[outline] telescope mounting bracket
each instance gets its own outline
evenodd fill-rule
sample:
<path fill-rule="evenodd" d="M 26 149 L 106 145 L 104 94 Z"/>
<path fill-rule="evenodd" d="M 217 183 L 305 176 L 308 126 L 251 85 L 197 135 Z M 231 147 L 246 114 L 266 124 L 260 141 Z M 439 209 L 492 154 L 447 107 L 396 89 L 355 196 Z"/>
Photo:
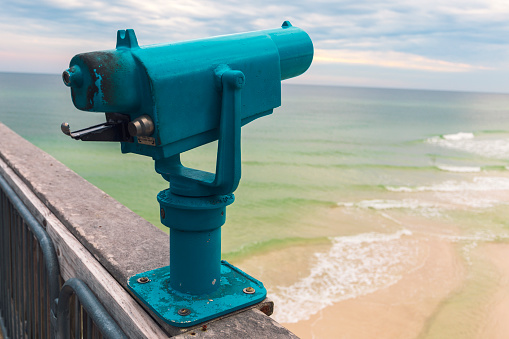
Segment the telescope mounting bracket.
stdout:
<path fill-rule="evenodd" d="M 233 192 L 239 184 L 241 173 L 240 133 L 241 129 L 241 90 L 245 81 L 243 72 L 226 69 L 221 76 L 222 95 L 216 168 L 215 174 L 185 167 L 180 163 L 180 154 L 161 160 L 156 160 L 156 171 L 170 182 L 170 188 L 160 192 L 157 197 L 161 207 L 161 222 L 170 229 L 170 265 L 165 267 L 137 274 L 128 279 L 128 286 L 134 294 L 168 324 L 179 327 L 188 327 L 258 303 L 264 300 L 267 292 L 262 283 L 225 261 L 221 261 L 221 229 L 226 217 L 226 207 L 234 201 Z"/>
<path fill-rule="evenodd" d="M 245 81 L 244 74 L 240 71 L 236 71 L 228 69 L 220 75 L 222 87 L 222 102 L 220 118 L 216 170 L 215 174 L 182 166 L 180 159 L 180 153 L 168 158 L 155 161 L 155 171 L 162 175 L 170 184 L 170 192 L 181 196 L 197 197 L 230 194 L 238 187 L 241 175 L 241 91 Z"/>

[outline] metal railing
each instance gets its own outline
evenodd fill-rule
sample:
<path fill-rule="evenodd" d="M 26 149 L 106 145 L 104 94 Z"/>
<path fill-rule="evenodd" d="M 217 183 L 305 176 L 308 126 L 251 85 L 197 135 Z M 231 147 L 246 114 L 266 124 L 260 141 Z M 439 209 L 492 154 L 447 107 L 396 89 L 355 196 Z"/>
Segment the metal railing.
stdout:
<path fill-rule="evenodd" d="M 75 278 L 70 279 L 62 285 L 63 280 L 60 275 L 58 260 L 53 243 L 44 228 L 32 215 L 1 175 L 0 177 L 0 329 L 5 339 L 16 338 L 127 338 L 123 332 L 107 312 L 84 282 Z"/>
<path fill-rule="evenodd" d="M 76 278 L 71 278 L 65 282 L 59 295 L 58 310 L 58 330 L 59 338 L 63 339 L 70 338 L 103 338 L 103 336 L 109 338 L 127 338 L 123 332 L 84 282 Z M 74 303 L 74 308 L 69 307 Z M 70 316 L 73 312 L 74 317 Z"/>

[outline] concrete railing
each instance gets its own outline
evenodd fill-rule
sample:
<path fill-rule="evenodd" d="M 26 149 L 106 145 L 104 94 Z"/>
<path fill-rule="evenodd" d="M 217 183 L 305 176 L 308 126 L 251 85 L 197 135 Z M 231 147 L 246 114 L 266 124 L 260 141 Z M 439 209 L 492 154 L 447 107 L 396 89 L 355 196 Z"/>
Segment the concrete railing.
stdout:
<path fill-rule="evenodd" d="M 233 338 L 296 338 L 296 336 L 269 317 L 273 310 L 273 303 L 268 299 L 257 305 L 208 322 L 189 328 L 180 328 L 168 325 L 140 303 L 127 291 L 127 278 L 136 273 L 169 265 L 169 240 L 166 234 L 85 180 L 48 154 L 39 149 L 0 123 L 0 174 L 23 202 L 32 214 L 45 228 L 55 246 L 60 268 L 60 273 L 64 280 L 78 278 L 86 283 L 125 333 L 131 338 L 204 337 Z"/>

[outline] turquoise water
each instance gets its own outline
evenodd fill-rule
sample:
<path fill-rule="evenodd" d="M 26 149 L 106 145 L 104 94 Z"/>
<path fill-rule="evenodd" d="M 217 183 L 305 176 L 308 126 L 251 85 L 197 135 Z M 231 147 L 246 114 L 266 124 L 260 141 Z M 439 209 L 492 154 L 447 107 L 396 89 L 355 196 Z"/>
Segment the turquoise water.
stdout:
<path fill-rule="evenodd" d="M 258 272 L 249 272 L 266 282 L 275 300 L 296 311 L 276 315 L 283 322 L 299 321 L 310 315 L 298 311 L 302 308 L 319 310 L 333 302 L 355 297 L 394 283 L 416 255 L 418 237 L 450 237 L 467 264 L 476 267 L 470 250 L 482 242 L 507 241 L 509 234 L 509 95 L 408 90 L 283 85 L 282 107 L 276 109 L 273 115 L 254 121 L 242 129 L 242 179 L 236 194 L 236 201 L 228 210 L 227 224 L 223 228 L 223 257 L 240 264 L 258 256 L 274 253 L 270 261 L 257 261 Z M 69 92 L 57 75 L 0 74 L 0 121 L 154 224 L 159 226 L 157 192 L 167 187 L 167 183 L 154 172 L 152 159 L 134 155 L 122 155 L 117 144 L 77 142 L 60 133 L 60 122 L 68 121 L 73 130 L 102 122 L 104 115 L 77 111 L 72 105 Z M 183 155 L 185 165 L 213 171 L 216 144 L 211 144 Z M 304 247 L 308 255 L 299 259 L 276 255 Z M 285 275 L 268 276 L 273 267 L 285 267 Z M 301 291 L 302 299 L 296 300 L 288 294 L 288 289 Z M 289 272 L 291 266 L 300 272 Z"/>

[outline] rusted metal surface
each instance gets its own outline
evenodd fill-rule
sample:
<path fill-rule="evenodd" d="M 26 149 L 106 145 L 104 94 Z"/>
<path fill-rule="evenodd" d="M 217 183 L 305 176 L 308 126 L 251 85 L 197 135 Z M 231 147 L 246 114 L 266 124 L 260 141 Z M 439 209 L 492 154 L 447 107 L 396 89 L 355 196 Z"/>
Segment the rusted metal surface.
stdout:
<path fill-rule="evenodd" d="M 82 60 L 84 64 L 88 65 L 88 74 L 91 80 L 86 91 L 87 105 L 82 109 L 91 110 L 94 106 L 94 101 L 98 99 L 99 93 L 99 88 L 97 85 L 99 79 L 99 84 L 100 82 L 104 102 L 110 102 L 112 98 L 111 91 L 112 91 L 111 84 L 111 73 L 115 71 L 118 67 L 118 64 L 113 54 L 109 52 L 104 52 L 83 53 L 76 56 Z M 70 91 L 74 91 L 73 87 Z"/>

